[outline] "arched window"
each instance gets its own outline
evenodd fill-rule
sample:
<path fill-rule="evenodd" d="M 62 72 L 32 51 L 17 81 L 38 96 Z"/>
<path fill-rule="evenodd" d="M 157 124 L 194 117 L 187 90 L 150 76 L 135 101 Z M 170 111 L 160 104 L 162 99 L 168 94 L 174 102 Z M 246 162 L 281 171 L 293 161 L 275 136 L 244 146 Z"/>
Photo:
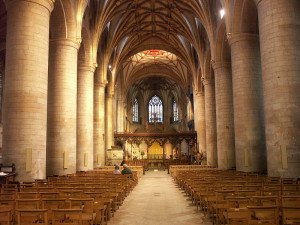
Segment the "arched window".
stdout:
<path fill-rule="evenodd" d="M 173 100 L 173 122 L 175 122 L 179 121 L 179 117 L 178 108 L 177 104 L 175 100 Z"/>
<path fill-rule="evenodd" d="M 149 123 L 162 123 L 163 121 L 163 105 L 161 99 L 156 95 L 154 95 L 149 102 L 148 106 L 149 116 Z"/>
<path fill-rule="evenodd" d="M 135 97 L 135 99 L 133 103 L 133 122 L 139 122 L 138 119 L 139 114 L 138 113 L 138 101 Z"/>

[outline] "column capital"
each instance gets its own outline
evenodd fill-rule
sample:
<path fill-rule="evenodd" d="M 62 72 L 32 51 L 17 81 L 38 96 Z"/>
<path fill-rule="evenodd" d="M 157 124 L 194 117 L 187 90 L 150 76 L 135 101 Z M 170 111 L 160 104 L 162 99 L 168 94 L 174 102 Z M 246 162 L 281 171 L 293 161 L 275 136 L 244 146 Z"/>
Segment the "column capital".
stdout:
<path fill-rule="evenodd" d="M 204 92 L 202 91 L 194 91 L 194 95 L 198 97 L 204 96 Z"/>
<path fill-rule="evenodd" d="M 225 67 L 231 67 L 231 62 L 229 61 L 220 61 L 214 62 L 216 61 L 212 60 L 211 63 L 214 70 Z"/>
<path fill-rule="evenodd" d="M 74 48 L 78 50 L 80 46 L 80 43 L 76 41 L 69 39 L 58 38 L 56 39 L 50 39 L 50 43 L 48 44 L 52 45 L 56 45 L 56 46 L 60 45 L 65 46 L 69 46 Z"/>
<path fill-rule="evenodd" d="M 35 4 L 40 5 L 43 7 L 44 7 L 49 10 L 49 14 L 54 8 L 54 4 L 55 0 L 5 0 L 5 3 L 8 11 L 11 7 L 14 7 L 14 4 L 17 4 L 21 2 L 21 1 L 28 2 Z"/>
<path fill-rule="evenodd" d="M 215 84 L 214 83 L 214 78 L 204 78 L 203 81 L 203 85 L 206 85 L 204 86 L 209 85 Z"/>
<path fill-rule="evenodd" d="M 94 73 L 96 68 L 94 67 L 96 66 L 90 65 L 78 65 L 78 70 L 84 71 L 88 71 Z"/>
<path fill-rule="evenodd" d="M 227 36 L 228 41 L 230 45 L 230 46 L 235 43 L 237 42 L 244 41 L 253 40 L 257 41 L 259 40 L 259 36 L 258 34 L 248 33 L 228 33 Z"/>
<path fill-rule="evenodd" d="M 101 87 L 105 88 L 108 83 L 108 81 L 106 80 L 102 82 L 97 82 L 93 83 L 96 85 L 94 86 Z"/>
<path fill-rule="evenodd" d="M 106 98 L 113 98 L 114 96 L 114 94 L 108 93 L 106 94 Z"/>

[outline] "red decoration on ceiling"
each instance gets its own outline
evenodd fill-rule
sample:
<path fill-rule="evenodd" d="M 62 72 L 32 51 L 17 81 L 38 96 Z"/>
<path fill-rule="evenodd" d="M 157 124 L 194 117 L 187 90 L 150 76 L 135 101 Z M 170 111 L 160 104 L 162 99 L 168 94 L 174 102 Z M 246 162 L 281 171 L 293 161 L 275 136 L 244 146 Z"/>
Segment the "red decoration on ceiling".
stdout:
<path fill-rule="evenodd" d="M 160 50 L 149 50 L 142 52 L 147 55 L 154 56 L 163 55 L 167 52 L 166 51 Z"/>

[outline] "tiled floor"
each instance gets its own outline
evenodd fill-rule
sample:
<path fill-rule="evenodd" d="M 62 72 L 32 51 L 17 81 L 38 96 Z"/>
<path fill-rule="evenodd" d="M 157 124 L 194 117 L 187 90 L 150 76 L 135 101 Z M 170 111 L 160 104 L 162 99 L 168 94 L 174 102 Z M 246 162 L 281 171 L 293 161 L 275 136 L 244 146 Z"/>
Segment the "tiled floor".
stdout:
<path fill-rule="evenodd" d="M 196 207 L 192 205 L 183 191 L 177 187 L 170 175 L 168 175 L 166 171 L 157 171 L 159 172 L 149 171 L 140 179 L 139 183 L 126 199 L 123 204 L 115 214 L 113 218 L 109 221 L 108 225 L 183 225 L 210 225 L 213 223 L 204 217 L 202 213 L 196 211 Z"/>

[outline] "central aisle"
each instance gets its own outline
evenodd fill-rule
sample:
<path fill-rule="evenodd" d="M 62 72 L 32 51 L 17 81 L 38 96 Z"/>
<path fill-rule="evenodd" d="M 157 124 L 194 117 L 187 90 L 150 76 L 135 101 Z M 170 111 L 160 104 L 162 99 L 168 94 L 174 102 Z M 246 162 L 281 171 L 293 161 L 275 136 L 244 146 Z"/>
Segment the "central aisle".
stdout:
<path fill-rule="evenodd" d="M 123 204 L 108 223 L 108 225 L 151 225 L 209 225 L 213 224 L 204 218 L 202 213 L 196 211 L 196 207 L 192 205 L 190 200 L 186 197 L 184 192 L 179 188 L 178 188 L 170 175 L 168 175 L 166 171 L 160 171 L 156 172 L 152 171 L 147 171 L 145 175 L 139 180 L 139 183 L 125 200 Z"/>

